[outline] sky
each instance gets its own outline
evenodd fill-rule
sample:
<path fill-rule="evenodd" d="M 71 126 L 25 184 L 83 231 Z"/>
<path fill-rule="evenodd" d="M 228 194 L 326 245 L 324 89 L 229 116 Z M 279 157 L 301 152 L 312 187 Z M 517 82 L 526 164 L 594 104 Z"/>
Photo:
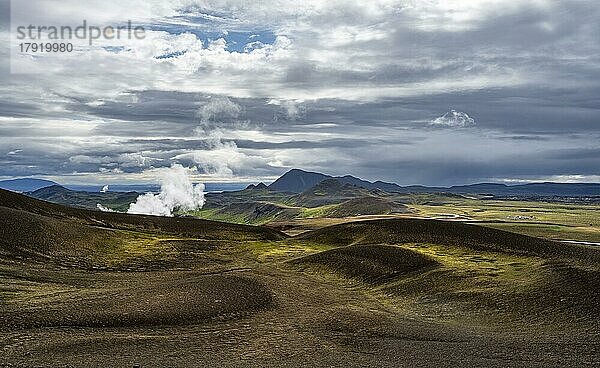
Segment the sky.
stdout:
<path fill-rule="evenodd" d="M 600 182 L 600 7 L 594 0 L 438 0 L 325 1 L 155 0 L 0 1 L 0 95 L 0 178 L 41 177 L 67 184 L 152 183 L 160 169 L 178 164 L 195 169 L 195 180 L 206 182 L 270 182 L 291 168 L 395 182 L 400 184 L 450 185 L 483 182 L 517 183 L 539 181 Z M 99 39 L 90 47 L 79 47 L 71 54 L 15 56 L 14 29 L 18 24 L 81 24 L 82 20 L 99 25 L 133 23 L 145 28 L 145 39 Z"/>

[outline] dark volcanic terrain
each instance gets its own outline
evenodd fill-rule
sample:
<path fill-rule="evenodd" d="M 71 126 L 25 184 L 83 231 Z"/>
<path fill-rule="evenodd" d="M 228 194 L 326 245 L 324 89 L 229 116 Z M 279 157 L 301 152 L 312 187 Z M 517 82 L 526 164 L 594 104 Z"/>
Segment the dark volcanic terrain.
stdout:
<path fill-rule="evenodd" d="M 188 218 L 164 218 L 99 212 L 61 206 L 0 190 L 0 366 L 15 367 L 61 366 L 115 367 L 282 366 L 467 367 L 592 367 L 600 366 L 600 250 L 592 247 L 565 244 L 462 223 L 411 219 L 397 219 L 344 223 L 291 237 L 273 229 Z M 403 206 L 385 201 L 392 211 L 401 211 Z M 309 200 L 319 199 L 319 193 L 305 193 Z M 350 186 L 335 193 L 347 193 L 358 189 Z M 293 202 L 282 209 L 298 211 Z"/>

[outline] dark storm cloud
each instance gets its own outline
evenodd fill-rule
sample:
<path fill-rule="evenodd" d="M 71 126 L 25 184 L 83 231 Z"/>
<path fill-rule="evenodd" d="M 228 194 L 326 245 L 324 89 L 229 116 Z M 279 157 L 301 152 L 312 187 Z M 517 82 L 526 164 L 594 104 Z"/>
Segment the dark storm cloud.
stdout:
<path fill-rule="evenodd" d="M 549 138 L 543 136 L 527 135 L 515 135 L 511 136 L 503 136 L 498 138 L 504 140 L 525 141 L 547 141 L 548 139 Z"/>
<path fill-rule="evenodd" d="M 371 139 L 331 139 L 318 141 L 295 140 L 283 142 L 257 141 L 240 139 L 223 140 L 224 143 L 231 142 L 241 149 L 265 150 L 288 149 L 338 148 L 350 147 L 354 147 L 368 144 L 366 143 L 376 144 L 384 141 L 376 137 Z M 139 151 L 165 151 L 208 150 L 214 148 L 214 140 L 210 139 L 130 139 L 120 142 L 125 147 L 136 147 L 136 151 L 130 151 L 131 153 Z M 413 142 L 394 142 L 397 144 L 413 144 Z"/>
<path fill-rule="evenodd" d="M 74 111 L 84 112 L 88 114 L 102 118 L 136 122 L 154 122 L 173 123 L 191 126 L 196 126 L 200 124 L 202 119 L 202 108 L 212 100 L 222 97 L 218 95 L 164 91 L 142 91 L 140 92 L 129 92 L 122 100 L 104 101 L 98 106 L 90 105 L 90 101 L 73 101 L 69 108 Z M 239 125 L 245 121 L 249 121 L 257 124 L 272 123 L 274 118 L 281 109 L 277 106 L 268 104 L 268 99 L 253 99 L 231 98 L 227 97 L 232 103 L 240 105 L 243 119 L 235 117 L 217 116 L 217 122 L 221 125 L 234 124 Z"/>
<path fill-rule="evenodd" d="M 596 147 L 597 148 L 583 148 L 563 149 L 551 150 L 545 155 L 549 158 L 559 160 L 572 160 L 576 161 L 579 160 L 583 160 L 587 161 L 591 164 L 595 164 L 597 168 L 600 168 L 600 148 Z"/>
<path fill-rule="evenodd" d="M 291 141 L 278 143 L 270 142 L 262 142 L 246 140 L 235 140 L 236 145 L 240 148 L 257 149 L 312 149 L 317 148 L 340 149 L 351 147 L 364 146 L 385 142 L 385 139 L 378 137 L 367 137 L 360 139 L 334 139 L 318 141 Z M 395 144 L 400 145 L 410 145 L 415 142 L 401 141 L 394 141 Z"/>
<path fill-rule="evenodd" d="M 23 117 L 31 117 L 36 115 L 41 112 L 39 108 L 35 105 L 30 103 L 18 102 L 5 100 L 0 102 L 0 116 L 9 117 L 14 117 L 18 118 Z"/>
<path fill-rule="evenodd" d="M 453 185 L 486 181 L 495 181 L 515 178 L 524 179 L 533 178 L 539 180 L 552 175 L 551 173 L 560 173 L 560 175 L 577 175 L 584 171 L 589 175 L 600 175 L 600 170 L 589 168 L 600 165 L 597 158 L 587 157 L 583 160 L 575 159 L 562 159 L 557 161 L 553 156 L 538 155 L 525 156 L 516 154 L 498 159 L 493 162 L 478 160 L 446 160 L 441 158 L 431 159 L 425 159 L 418 161 L 405 161 L 400 159 L 370 160 L 363 162 L 355 169 L 356 173 L 372 179 L 377 178 L 394 181 L 405 185 L 416 184 L 443 185 Z"/>
<path fill-rule="evenodd" d="M 194 94 L 168 93 L 149 91 L 140 93 L 133 93 L 128 96 L 129 101 L 107 101 L 98 106 L 91 106 L 83 103 L 73 104 L 70 108 L 75 111 L 80 111 L 103 118 L 130 121 L 158 121 L 167 123 L 171 122 L 188 124 L 198 120 L 196 98 L 199 98 Z"/>
<path fill-rule="evenodd" d="M 427 123 L 452 109 L 466 112 L 476 119 L 478 125 L 515 134 L 576 133 L 600 131 L 597 119 L 600 114 L 600 107 L 593 105 L 591 98 L 585 96 L 600 94 L 600 89 L 567 93 L 558 91 L 541 96 L 538 91 L 520 88 L 486 91 L 440 94 L 417 98 L 386 99 L 381 101 L 360 103 L 342 100 L 320 100 L 301 103 L 307 112 L 296 119 L 275 119 L 284 112 L 280 106 L 272 105 L 265 99 L 230 99 L 242 108 L 242 117 L 219 119 L 215 124 L 220 127 L 257 128 L 267 131 L 289 131 L 290 121 L 297 125 L 312 125 L 316 123 L 341 123 L 356 126 L 386 126 L 425 127 Z M 137 103 L 112 101 L 97 107 L 81 104 L 71 106 L 72 110 L 86 113 L 101 118 L 119 120 L 115 122 L 108 121 L 101 128 L 118 135 L 128 136 L 136 133 L 153 134 L 167 130 L 176 134 L 184 134 L 200 124 L 199 110 L 211 97 L 195 94 L 168 92 L 146 92 L 133 95 L 138 99 Z"/>

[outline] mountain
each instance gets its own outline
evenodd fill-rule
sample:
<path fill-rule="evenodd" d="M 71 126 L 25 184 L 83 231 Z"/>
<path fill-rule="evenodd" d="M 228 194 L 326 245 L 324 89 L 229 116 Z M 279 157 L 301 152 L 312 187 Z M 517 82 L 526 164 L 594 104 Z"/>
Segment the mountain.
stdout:
<path fill-rule="evenodd" d="M 269 189 L 280 192 L 301 193 L 312 188 L 324 180 L 329 179 L 334 179 L 343 184 L 347 184 L 368 189 L 377 189 L 390 192 L 404 191 L 402 187 L 396 184 L 378 181 L 373 183 L 348 175 L 341 177 L 336 177 L 320 173 L 306 171 L 298 169 L 292 169 L 268 186 Z"/>
<path fill-rule="evenodd" d="M 343 183 L 340 179 L 329 178 L 324 180 L 312 187 L 293 197 L 291 201 L 293 204 L 306 207 L 315 207 L 344 202 L 344 201 L 357 198 L 370 197 L 374 195 L 371 191 L 363 187 L 347 183 Z"/>
<path fill-rule="evenodd" d="M 245 189 L 247 191 L 251 191 L 255 190 L 260 191 L 265 191 L 269 189 L 264 183 L 260 182 L 258 185 L 252 184 L 248 185 Z"/>
<path fill-rule="evenodd" d="M 498 196 L 561 197 L 579 197 L 600 196 L 600 184 L 594 183 L 554 183 L 550 182 L 515 185 L 509 185 L 493 183 L 483 183 L 445 187 L 430 187 L 418 185 L 408 186 L 401 186 L 397 184 L 379 181 L 371 182 L 348 175 L 340 177 L 336 177 L 324 174 L 295 169 L 288 172 L 271 184 L 268 188 L 273 191 L 293 193 L 303 193 L 327 179 L 334 179 L 343 184 L 348 184 L 372 190 L 380 190 L 391 193 L 439 193 L 462 194 L 482 194 Z"/>
<path fill-rule="evenodd" d="M 400 186 L 394 183 L 390 183 L 379 181 L 371 182 L 354 177 L 355 176 L 346 175 L 346 176 L 335 178 L 344 183 L 349 184 L 373 190 L 375 189 L 380 190 L 387 192 L 404 192 L 403 187 Z"/>
<path fill-rule="evenodd" d="M 309 189 L 303 192 L 302 194 L 309 194 L 315 196 L 336 196 L 355 197 L 367 195 L 370 193 L 366 190 L 366 188 L 356 185 L 342 182 L 340 179 L 326 179 Z"/>
<path fill-rule="evenodd" d="M 104 193 L 98 192 L 94 192 L 74 191 L 58 185 L 54 185 L 25 193 L 31 197 L 50 202 L 64 205 L 96 210 L 99 204 L 112 210 L 125 211 L 129 208 L 129 204 L 135 202 L 140 193 L 134 192 L 123 193 L 121 192 L 108 192 Z"/>
<path fill-rule="evenodd" d="M 259 190 L 267 190 L 268 188 L 264 183 L 260 182 L 255 188 Z"/>
<path fill-rule="evenodd" d="M 300 193 L 318 184 L 324 180 L 332 178 L 332 176 L 314 172 L 310 172 L 298 169 L 292 169 L 279 178 L 267 187 L 270 189 L 276 191 L 283 192 Z"/>
<path fill-rule="evenodd" d="M 40 179 L 21 178 L 23 179 L 16 179 L 0 181 L 0 189 L 10 190 L 16 192 L 26 192 L 33 191 L 58 184 L 52 181 Z"/>

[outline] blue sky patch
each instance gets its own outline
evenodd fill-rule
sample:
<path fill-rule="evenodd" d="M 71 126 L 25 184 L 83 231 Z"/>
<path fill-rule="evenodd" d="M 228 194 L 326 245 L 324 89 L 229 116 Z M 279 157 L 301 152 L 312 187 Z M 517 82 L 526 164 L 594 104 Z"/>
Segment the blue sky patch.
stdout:
<path fill-rule="evenodd" d="M 165 54 L 155 57 L 155 59 L 167 59 L 176 58 L 185 54 L 188 51 L 175 51 L 177 52 L 173 52 Z"/>
<path fill-rule="evenodd" d="M 115 53 L 119 53 L 125 50 L 125 47 L 123 46 L 104 46 L 103 49 L 108 52 Z"/>
<path fill-rule="evenodd" d="M 232 31 L 216 31 L 182 25 L 152 25 L 147 28 L 153 31 L 161 31 L 176 35 L 186 33 L 190 33 L 195 35 L 202 41 L 204 45 L 208 45 L 212 41 L 222 38 L 227 42 L 227 46 L 226 50 L 230 52 L 245 52 L 246 46 L 252 43 L 259 42 L 263 44 L 271 45 L 276 41 L 276 36 L 273 31 L 269 30 Z"/>

